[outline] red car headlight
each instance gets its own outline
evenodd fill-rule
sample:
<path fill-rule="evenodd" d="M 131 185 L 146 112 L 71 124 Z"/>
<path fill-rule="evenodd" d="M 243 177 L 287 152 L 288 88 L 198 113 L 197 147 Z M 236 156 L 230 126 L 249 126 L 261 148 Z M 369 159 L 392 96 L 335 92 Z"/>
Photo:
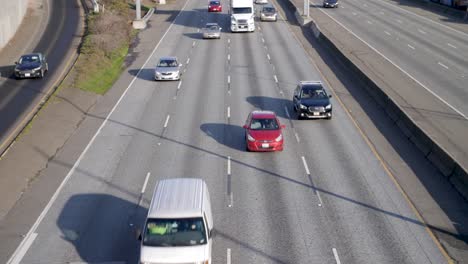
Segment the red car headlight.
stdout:
<path fill-rule="evenodd" d="M 281 133 L 275 140 L 277 142 L 281 141 L 283 138 Z"/>

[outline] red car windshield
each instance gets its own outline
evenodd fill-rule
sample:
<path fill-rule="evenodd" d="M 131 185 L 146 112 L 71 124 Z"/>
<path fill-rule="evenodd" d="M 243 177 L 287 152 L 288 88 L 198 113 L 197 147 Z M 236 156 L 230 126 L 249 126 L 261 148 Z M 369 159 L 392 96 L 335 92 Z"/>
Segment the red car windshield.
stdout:
<path fill-rule="evenodd" d="M 220 4 L 220 2 L 218 1 L 212 1 L 211 0 L 210 5 L 217 6 L 221 5 Z"/>
<path fill-rule="evenodd" d="M 279 126 L 277 120 L 274 118 L 269 118 L 257 119 L 253 118 L 250 125 L 250 129 L 253 130 L 278 130 L 279 128 Z"/>

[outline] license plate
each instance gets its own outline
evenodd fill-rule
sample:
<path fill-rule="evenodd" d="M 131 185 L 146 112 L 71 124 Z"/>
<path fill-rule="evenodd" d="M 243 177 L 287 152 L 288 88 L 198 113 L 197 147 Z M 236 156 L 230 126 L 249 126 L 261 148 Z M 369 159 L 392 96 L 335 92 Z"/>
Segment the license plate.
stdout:
<path fill-rule="evenodd" d="M 262 148 L 269 148 L 269 144 L 267 143 L 262 143 Z"/>
<path fill-rule="evenodd" d="M 313 112 L 314 117 L 315 116 L 319 116 L 321 114 L 318 112 Z"/>
<path fill-rule="evenodd" d="M 25 73 L 25 77 L 30 77 L 30 73 Z"/>

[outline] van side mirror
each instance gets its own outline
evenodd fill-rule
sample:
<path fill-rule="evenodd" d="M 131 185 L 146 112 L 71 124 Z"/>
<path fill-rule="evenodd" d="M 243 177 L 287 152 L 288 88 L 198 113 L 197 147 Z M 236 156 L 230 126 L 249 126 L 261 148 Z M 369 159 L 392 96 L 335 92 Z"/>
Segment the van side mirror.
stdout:
<path fill-rule="evenodd" d="M 329 98 L 332 98 L 332 95 L 330 93 Z"/>
<path fill-rule="evenodd" d="M 142 239 L 142 234 L 141 229 L 137 228 L 139 229 L 136 229 L 136 236 L 139 241 L 143 240 Z"/>

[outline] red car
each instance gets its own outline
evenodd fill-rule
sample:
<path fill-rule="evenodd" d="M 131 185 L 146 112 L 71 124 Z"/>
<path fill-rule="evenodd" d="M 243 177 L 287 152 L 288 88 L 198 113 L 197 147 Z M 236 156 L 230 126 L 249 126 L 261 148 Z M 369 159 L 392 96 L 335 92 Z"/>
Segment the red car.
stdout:
<path fill-rule="evenodd" d="M 214 0 L 216 1 L 210 1 L 208 7 L 208 12 L 222 12 L 222 6 L 220 1 Z"/>
<path fill-rule="evenodd" d="M 249 115 L 247 119 L 246 123 L 243 127 L 245 128 L 246 146 L 246 151 L 283 151 L 283 139 L 282 130 L 286 126 L 281 125 L 275 113 L 271 111 L 252 111 Z"/>

